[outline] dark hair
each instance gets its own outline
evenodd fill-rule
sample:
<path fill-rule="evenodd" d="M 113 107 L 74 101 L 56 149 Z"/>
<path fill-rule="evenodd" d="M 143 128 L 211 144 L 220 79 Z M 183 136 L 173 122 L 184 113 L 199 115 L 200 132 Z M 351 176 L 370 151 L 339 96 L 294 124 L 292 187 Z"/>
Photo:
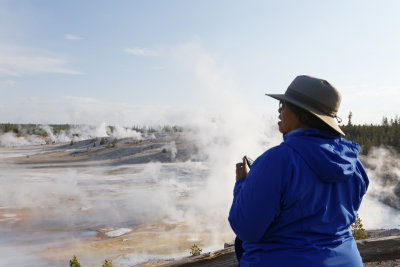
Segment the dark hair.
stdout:
<path fill-rule="evenodd" d="M 291 103 L 285 101 L 285 105 L 294 113 L 301 123 L 302 123 L 308 127 L 312 128 L 316 128 L 330 133 L 332 135 L 336 136 L 340 136 L 340 134 L 333 129 L 327 124 L 317 117 L 311 113 Z"/>

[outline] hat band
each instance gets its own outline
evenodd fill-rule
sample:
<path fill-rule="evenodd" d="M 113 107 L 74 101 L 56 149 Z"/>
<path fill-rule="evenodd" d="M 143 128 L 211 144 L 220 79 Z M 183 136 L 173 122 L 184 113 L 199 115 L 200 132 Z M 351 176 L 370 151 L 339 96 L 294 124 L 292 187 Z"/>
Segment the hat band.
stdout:
<path fill-rule="evenodd" d="M 285 95 L 291 98 L 301 102 L 310 106 L 317 109 L 318 110 L 331 117 L 335 117 L 336 115 L 336 111 L 331 108 L 323 103 L 317 101 L 292 89 L 289 87 L 285 93 Z"/>

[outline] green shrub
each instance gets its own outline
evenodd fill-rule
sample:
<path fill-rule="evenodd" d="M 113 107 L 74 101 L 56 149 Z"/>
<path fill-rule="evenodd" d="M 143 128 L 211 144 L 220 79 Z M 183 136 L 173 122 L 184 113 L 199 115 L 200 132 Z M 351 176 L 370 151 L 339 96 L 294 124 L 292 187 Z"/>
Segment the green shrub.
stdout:
<path fill-rule="evenodd" d="M 114 267 L 114 266 L 111 259 L 105 259 L 103 264 L 102 267 Z"/>
<path fill-rule="evenodd" d="M 162 151 L 162 153 L 167 153 L 167 152 L 166 148 L 163 148 Z"/>
<path fill-rule="evenodd" d="M 172 131 L 172 128 L 170 126 L 166 125 L 167 126 L 164 126 L 162 130 L 163 132 L 167 132 L 168 133 Z"/>
<path fill-rule="evenodd" d="M 157 130 L 151 127 L 150 126 L 147 130 L 147 133 L 155 133 L 156 131 Z"/>
<path fill-rule="evenodd" d="M 100 141 L 100 145 L 104 145 L 106 142 L 105 138 L 103 136 Z"/>
<path fill-rule="evenodd" d="M 195 244 L 191 247 L 190 255 L 191 253 L 191 256 L 197 256 L 201 255 L 202 249 Z"/>
<path fill-rule="evenodd" d="M 366 235 L 365 230 L 363 227 L 363 223 L 362 225 L 361 220 L 357 213 L 357 216 L 355 222 L 350 226 L 354 239 L 358 240 L 363 239 L 364 239 L 368 238 L 367 233 Z"/>
<path fill-rule="evenodd" d="M 70 260 L 69 265 L 71 267 L 81 267 L 80 263 L 78 261 L 76 256 L 74 255 L 72 260 Z"/>
<path fill-rule="evenodd" d="M 177 126 L 173 126 L 172 128 L 174 132 L 182 132 L 183 131 L 182 128 L 181 128 Z"/>

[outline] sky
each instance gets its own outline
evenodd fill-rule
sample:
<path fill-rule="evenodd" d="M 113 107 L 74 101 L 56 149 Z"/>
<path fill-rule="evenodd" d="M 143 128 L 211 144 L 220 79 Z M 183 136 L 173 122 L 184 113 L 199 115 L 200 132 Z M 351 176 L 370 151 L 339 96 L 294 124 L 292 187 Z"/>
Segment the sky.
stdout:
<path fill-rule="evenodd" d="M 214 116 L 227 102 L 235 106 L 244 105 L 256 113 L 277 119 L 278 102 L 264 93 L 284 93 L 290 83 L 296 76 L 304 74 L 326 79 L 342 93 L 342 102 L 338 114 L 346 125 L 349 112 L 353 113 L 352 123 L 365 124 L 379 124 L 383 117 L 394 118 L 400 114 L 398 105 L 400 97 L 400 40 L 400 2 L 395 0 L 375 1 L 314 1 L 222 0 L 108 1 L 0 0 L 0 122 L 23 123 L 100 123 L 132 125 L 142 124 L 178 124 L 190 121 L 193 113 Z"/>

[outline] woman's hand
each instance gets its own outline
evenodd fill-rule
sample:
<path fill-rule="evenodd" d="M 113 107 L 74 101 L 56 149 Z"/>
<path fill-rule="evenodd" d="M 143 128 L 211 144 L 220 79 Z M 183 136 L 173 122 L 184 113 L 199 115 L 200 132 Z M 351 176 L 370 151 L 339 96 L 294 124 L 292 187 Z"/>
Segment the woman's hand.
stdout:
<path fill-rule="evenodd" d="M 248 173 L 248 169 L 247 165 L 246 160 L 247 159 L 243 158 L 243 162 L 239 163 L 236 164 L 236 180 L 238 180 L 240 178 L 246 177 Z"/>

